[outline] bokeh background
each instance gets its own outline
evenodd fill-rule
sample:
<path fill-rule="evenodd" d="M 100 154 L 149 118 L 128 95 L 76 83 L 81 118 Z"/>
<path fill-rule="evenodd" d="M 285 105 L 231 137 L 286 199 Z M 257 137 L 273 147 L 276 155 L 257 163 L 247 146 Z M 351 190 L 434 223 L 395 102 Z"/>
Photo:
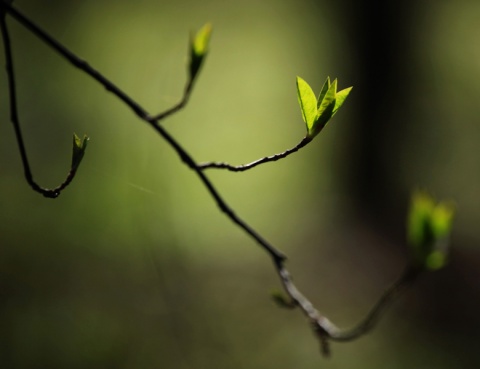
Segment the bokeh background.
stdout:
<path fill-rule="evenodd" d="M 34 178 L 48 188 L 60 184 L 69 168 L 72 132 L 91 136 L 86 156 L 72 185 L 56 200 L 48 200 L 28 189 L 9 117 L 6 74 L 0 74 L 0 334 L 0 368 L 473 368 L 479 366 L 480 322 L 479 184 L 480 2 L 471 0 L 446 1 L 300 0 L 188 1 L 39 1 L 17 0 L 15 6 L 117 84 L 152 113 L 166 109 L 179 100 L 185 82 L 189 33 L 209 21 L 215 26 L 210 51 L 188 107 L 163 124 L 198 161 L 227 161 L 238 165 L 294 146 L 306 133 L 296 98 L 295 77 L 299 74 L 318 91 L 327 75 L 339 78 L 339 87 L 355 86 L 343 109 L 313 143 L 293 156 L 243 173 L 207 172 L 236 212 L 287 255 L 296 283 L 328 317 L 341 327 L 350 327 L 362 317 L 402 269 L 406 259 L 404 228 L 410 193 L 416 187 L 428 188 L 437 197 L 455 199 L 458 208 L 450 266 L 425 276 L 396 302 L 372 333 L 350 344 L 333 344 L 333 358 L 326 360 L 320 356 L 318 343 L 300 313 L 277 308 L 268 295 L 280 286 L 268 256 L 221 214 L 192 171 L 185 167 L 168 145 L 111 94 L 56 55 L 10 17 L 21 121 Z"/>

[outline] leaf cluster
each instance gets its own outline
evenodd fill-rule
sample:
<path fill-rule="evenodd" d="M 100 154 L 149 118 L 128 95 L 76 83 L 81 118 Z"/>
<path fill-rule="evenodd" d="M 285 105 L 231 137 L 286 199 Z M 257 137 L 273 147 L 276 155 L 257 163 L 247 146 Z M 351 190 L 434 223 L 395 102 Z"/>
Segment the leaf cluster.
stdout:
<path fill-rule="evenodd" d="M 308 83 L 300 77 L 297 77 L 296 86 L 297 84 L 297 93 L 303 119 L 306 124 L 307 132 L 307 137 L 313 139 L 323 128 L 333 116 L 337 113 L 338 109 L 342 106 L 352 89 L 352 86 L 337 92 L 337 78 L 332 83 L 328 76 L 317 99 L 312 89 Z"/>
<path fill-rule="evenodd" d="M 432 196 L 423 191 L 416 191 L 412 197 L 411 205 L 407 223 L 407 236 L 410 247 L 412 263 L 419 268 L 427 270 L 437 270 L 443 268 L 446 264 L 448 260 L 448 255 L 449 237 L 451 233 L 453 221 L 455 213 L 455 206 L 450 202 L 436 202 Z"/>

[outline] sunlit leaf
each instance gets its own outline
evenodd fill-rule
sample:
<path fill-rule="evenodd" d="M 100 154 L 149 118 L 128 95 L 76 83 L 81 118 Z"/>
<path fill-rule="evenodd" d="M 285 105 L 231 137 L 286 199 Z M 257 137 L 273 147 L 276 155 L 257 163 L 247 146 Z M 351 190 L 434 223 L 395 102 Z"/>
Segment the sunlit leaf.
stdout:
<path fill-rule="evenodd" d="M 318 103 L 319 106 L 316 115 L 315 122 L 311 129 L 307 132 L 310 137 L 315 137 L 323 128 L 331 118 L 332 114 L 335 104 L 335 95 L 337 83 L 335 79 L 330 85 L 328 89 L 324 95 L 321 103 Z"/>
<path fill-rule="evenodd" d="M 353 87 L 349 87 L 349 88 L 344 89 L 336 93 L 336 97 L 335 106 L 333 110 L 332 117 L 335 115 L 338 110 L 343 104 L 346 99 L 350 93 Z"/>
<path fill-rule="evenodd" d="M 330 105 L 335 103 L 336 97 L 337 80 L 335 79 L 330 85 L 327 91 L 324 96 L 322 101 L 319 105 L 317 113 L 317 117 L 319 117 L 328 109 Z"/>
<path fill-rule="evenodd" d="M 330 79 L 331 78 L 327 77 L 322 88 L 318 97 L 317 107 L 317 111 L 319 109 L 322 102 L 330 86 Z"/>
<path fill-rule="evenodd" d="M 313 139 L 324 127 L 342 105 L 352 88 L 352 86 L 337 93 L 337 82 L 336 78 L 331 84 L 329 76 L 325 81 L 317 100 L 314 95 L 312 90 L 308 84 L 304 80 L 297 76 L 297 86 L 298 98 L 302 112 L 302 115 L 307 127 L 307 137 Z"/>
<path fill-rule="evenodd" d="M 316 120 L 317 112 L 317 101 L 315 95 L 313 91 L 306 81 L 304 81 L 301 77 L 297 77 L 296 83 L 297 87 L 297 94 L 302 114 L 303 120 L 305 121 L 307 128 L 307 132 L 312 130 L 314 124 Z"/>
<path fill-rule="evenodd" d="M 335 100 L 332 100 L 329 104 L 325 106 L 321 115 L 317 116 L 315 123 L 313 127 L 308 133 L 309 136 L 313 138 L 314 137 L 321 132 L 321 131 L 332 117 L 333 111 L 335 104 Z"/>

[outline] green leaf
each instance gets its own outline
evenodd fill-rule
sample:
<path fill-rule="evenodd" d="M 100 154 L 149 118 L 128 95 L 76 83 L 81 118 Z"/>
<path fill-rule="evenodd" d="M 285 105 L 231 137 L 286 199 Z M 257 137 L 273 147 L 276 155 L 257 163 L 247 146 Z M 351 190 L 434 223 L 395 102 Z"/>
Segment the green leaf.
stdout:
<path fill-rule="evenodd" d="M 327 110 L 330 105 L 335 102 L 337 91 L 337 81 L 336 79 L 329 85 L 328 89 L 323 98 L 322 102 L 319 104 L 318 109 L 317 116 L 320 117 L 323 113 L 326 109 Z"/>
<path fill-rule="evenodd" d="M 448 236 L 451 232 L 453 219 L 455 211 L 452 203 L 439 203 L 434 209 L 432 215 L 432 228 L 435 238 L 443 238 Z"/>
<path fill-rule="evenodd" d="M 88 136 L 84 135 L 83 139 L 80 139 L 74 132 L 73 137 L 73 143 L 72 158 L 71 169 L 72 171 L 76 171 L 82 160 L 86 149 L 89 138 Z"/>
<path fill-rule="evenodd" d="M 303 119 L 306 124 L 307 128 L 307 132 L 310 132 L 312 130 L 316 120 L 317 112 L 317 101 L 315 95 L 313 91 L 306 81 L 305 81 L 300 77 L 297 76 L 296 84 L 297 86 L 297 94 L 302 114 Z"/>
<path fill-rule="evenodd" d="M 408 221 L 408 239 L 411 250 L 413 263 L 418 267 L 430 270 L 436 270 L 442 268 L 446 263 L 448 259 L 448 239 L 452 229 L 452 225 L 455 211 L 454 207 L 451 203 L 443 202 L 438 203 L 428 194 L 424 192 L 418 191 L 413 196 Z"/>
<path fill-rule="evenodd" d="M 349 88 L 344 89 L 336 93 L 336 97 L 335 106 L 333 110 L 332 117 L 335 115 L 338 110 L 343 104 L 346 99 L 350 93 L 353 87 L 349 87 Z"/>
<path fill-rule="evenodd" d="M 304 80 L 297 76 L 297 88 L 298 96 L 303 118 L 306 123 L 307 129 L 307 137 L 313 139 L 323 128 L 336 112 L 343 104 L 350 92 L 352 88 L 352 86 L 337 93 L 337 82 L 336 78 L 331 84 L 329 76 L 325 81 L 317 101 L 311 88 Z"/>
<path fill-rule="evenodd" d="M 331 101 L 330 100 L 330 104 L 326 105 L 321 115 L 318 116 L 316 121 L 311 131 L 308 132 L 308 137 L 312 138 L 319 134 L 321 131 L 332 117 L 333 115 L 333 111 L 335 104 L 335 100 Z"/>
<path fill-rule="evenodd" d="M 197 75 L 199 71 L 204 59 L 208 52 L 208 48 L 212 31 L 212 27 L 210 23 L 206 23 L 194 36 L 193 34 L 191 38 L 190 53 L 190 64 L 189 68 L 191 81 L 193 81 Z"/>
<path fill-rule="evenodd" d="M 317 109 L 321 107 L 320 106 L 331 84 L 330 82 L 330 78 L 328 76 L 323 86 L 319 95 L 317 105 Z"/>
<path fill-rule="evenodd" d="M 335 105 L 336 95 L 337 84 L 337 80 L 335 79 L 330 85 L 327 91 L 324 96 L 322 101 L 319 105 L 317 114 L 317 118 L 323 115 L 325 111 L 329 108 L 329 106 L 333 104 L 332 110 Z"/>
<path fill-rule="evenodd" d="M 311 129 L 307 133 L 308 136 L 312 138 L 316 136 L 323 128 L 332 117 L 333 110 L 335 106 L 335 98 L 337 82 L 335 79 L 330 85 L 328 89 L 324 95 L 322 102 L 318 104 L 318 109 L 316 115 L 315 122 Z"/>

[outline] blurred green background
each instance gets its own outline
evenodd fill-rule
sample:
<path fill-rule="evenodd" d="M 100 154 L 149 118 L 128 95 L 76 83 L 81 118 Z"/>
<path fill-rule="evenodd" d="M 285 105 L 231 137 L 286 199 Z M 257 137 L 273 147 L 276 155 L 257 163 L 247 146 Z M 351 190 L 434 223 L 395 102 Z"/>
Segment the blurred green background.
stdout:
<path fill-rule="evenodd" d="M 293 147 L 306 133 L 296 98 L 295 76 L 302 76 L 317 92 L 327 75 L 339 78 L 339 88 L 355 86 L 342 110 L 312 144 L 289 158 L 242 173 L 212 171 L 207 173 L 236 212 L 289 257 L 288 266 L 301 290 L 336 324 L 348 328 L 360 319 L 402 270 L 406 258 L 404 229 L 410 191 L 417 186 L 428 188 L 438 197 L 455 199 L 458 206 L 451 263 L 446 269 L 425 276 L 392 307 L 371 334 L 350 344 L 333 344 L 333 357 L 327 361 L 320 356 L 318 343 L 300 313 L 276 308 L 268 293 L 280 286 L 268 256 L 221 214 L 192 171 L 181 164 L 171 148 L 106 90 L 66 63 L 12 19 L 8 18 L 13 42 L 21 123 L 34 176 L 40 184 L 51 188 L 61 182 L 69 168 L 72 132 L 91 136 L 86 156 L 72 185 L 57 200 L 48 200 L 30 190 L 25 181 L 9 115 L 6 74 L 1 73 L 0 130 L 0 368 L 470 368 L 479 367 L 480 317 L 479 183 L 480 97 L 480 3 L 476 1 L 313 1 L 309 0 L 221 1 L 15 1 L 15 5 L 52 35 L 94 66 L 154 114 L 179 100 L 185 83 L 189 33 L 209 21 L 214 25 L 211 48 L 188 107 L 163 124 L 198 161 L 225 161 L 239 165 Z"/>

